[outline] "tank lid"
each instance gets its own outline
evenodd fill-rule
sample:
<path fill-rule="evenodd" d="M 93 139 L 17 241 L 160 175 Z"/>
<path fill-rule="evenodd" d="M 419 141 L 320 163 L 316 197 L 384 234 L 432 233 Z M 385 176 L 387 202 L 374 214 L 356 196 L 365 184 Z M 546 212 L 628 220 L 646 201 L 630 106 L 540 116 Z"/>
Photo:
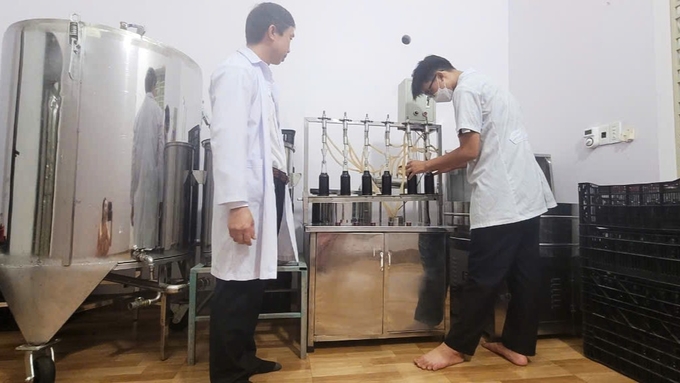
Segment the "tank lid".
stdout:
<path fill-rule="evenodd" d="M 97 24 L 80 21 L 79 23 L 84 27 L 97 29 L 122 36 L 124 36 L 129 39 L 135 39 L 163 50 L 170 51 L 181 57 L 193 65 L 197 70 L 201 71 L 201 69 L 197 62 L 183 52 L 171 46 L 152 39 L 145 36 L 141 36 L 135 32 L 101 24 Z M 35 19 L 28 19 L 15 22 L 9 26 L 5 32 L 6 32 L 14 28 L 21 28 L 33 26 L 37 26 L 47 24 L 64 24 L 65 26 L 64 30 L 68 33 L 68 26 L 71 21 L 67 19 L 47 18 L 37 18 Z"/>

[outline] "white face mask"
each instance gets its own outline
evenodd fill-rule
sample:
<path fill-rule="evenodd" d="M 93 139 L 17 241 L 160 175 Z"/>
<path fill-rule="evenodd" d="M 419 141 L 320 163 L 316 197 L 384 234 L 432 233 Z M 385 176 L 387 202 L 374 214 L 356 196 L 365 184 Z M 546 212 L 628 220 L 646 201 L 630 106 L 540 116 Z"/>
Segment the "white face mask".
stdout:
<path fill-rule="evenodd" d="M 435 102 L 440 103 L 447 102 L 451 102 L 452 100 L 453 94 L 453 90 L 445 87 L 441 88 L 441 86 L 435 94 L 434 97 Z"/>

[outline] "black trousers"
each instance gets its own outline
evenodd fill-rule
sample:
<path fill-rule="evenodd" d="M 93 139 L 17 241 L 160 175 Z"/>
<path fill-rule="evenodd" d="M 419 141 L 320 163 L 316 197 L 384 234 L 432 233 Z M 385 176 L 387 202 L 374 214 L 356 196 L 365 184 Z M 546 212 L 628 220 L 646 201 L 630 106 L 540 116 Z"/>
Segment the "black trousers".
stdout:
<path fill-rule="evenodd" d="M 217 279 L 211 303 L 210 328 L 210 383 L 226 383 L 247 382 L 249 378 L 260 365 L 262 361 L 256 357 L 256 346 L 254 338 L 254 334 L 261 308 L 267 280 L 233 281 L 226 281 Z M 280 229 L 283 213 L 283 205 L 285 198 L 286 188 L 283 181 L 274 178 L 277 210 L 277 233 Z"/>
<path fill-rule="evenodd" d="M 516 223 L 472 230 L 468 266 L 468 278 L 460 293 L 460 310 L 455 316 L 452 309 L 451 329 L 445 340 L 446 344 L 453 349 L 467 355 L 474 355 L 485 327 L 492 317 L 494 305 L 503 281 L 507 281 L 508 288 L 511 295 L 502 337 L 503 344 L 509 349 L 526 356 L 535 356 L 539 320 L 538 307 L 538 292 L 540 284 L 539 243 L 540 217 Z"/>

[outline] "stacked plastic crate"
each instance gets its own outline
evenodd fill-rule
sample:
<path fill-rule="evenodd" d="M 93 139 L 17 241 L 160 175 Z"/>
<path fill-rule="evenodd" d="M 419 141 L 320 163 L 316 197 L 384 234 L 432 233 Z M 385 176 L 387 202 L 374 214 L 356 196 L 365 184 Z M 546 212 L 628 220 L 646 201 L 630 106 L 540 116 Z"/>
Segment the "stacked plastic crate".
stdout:
<path fill-rule="evenodd" d="M 584 351 L 587 357 L 641 382 L 667 382 L 680 383 L 680 180 L 674 182 L 613 186 L 579 184 L 580 210 L 580 252 L 583 269 L 583 321 Z"/>

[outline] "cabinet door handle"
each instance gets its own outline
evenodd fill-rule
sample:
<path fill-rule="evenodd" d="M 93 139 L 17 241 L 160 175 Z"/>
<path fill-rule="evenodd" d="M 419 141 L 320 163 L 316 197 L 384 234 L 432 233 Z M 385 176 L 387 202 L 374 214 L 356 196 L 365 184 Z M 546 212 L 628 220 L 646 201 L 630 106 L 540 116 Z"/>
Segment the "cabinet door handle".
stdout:
<path fill-rule="evenodd" d="M 380 265 L 381 271 L 384 271 L 384 252 L 382 251 L 380 251 Z"/>
<path fill-rule="evenodd" d="M 391 251 L 389 251 L 387 252 L 388 256 L 388 269 L 390 268 L 391 264 Z"/>

